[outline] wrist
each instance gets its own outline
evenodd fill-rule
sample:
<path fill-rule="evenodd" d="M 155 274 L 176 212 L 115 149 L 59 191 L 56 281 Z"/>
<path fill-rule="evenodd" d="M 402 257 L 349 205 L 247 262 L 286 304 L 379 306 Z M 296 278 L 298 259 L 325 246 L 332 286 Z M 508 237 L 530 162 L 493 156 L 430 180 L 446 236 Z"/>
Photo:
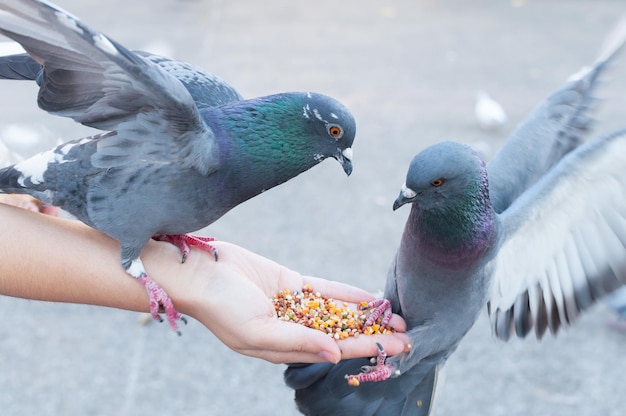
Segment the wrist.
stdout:
<path fill-rule="evenodd" d="M 177 311 L 182 314 L 199 320 L 199 311 L 203 301 L 204 288 L 209 274 L 207 270 L 210 261 L 216 261 L 208 253 L 193 249 L 183 264 L 180 249 L 169 243 L 150 240 L 141 254 L 146 270 L 152 279 L 163 288 L 170 297 Z"/>

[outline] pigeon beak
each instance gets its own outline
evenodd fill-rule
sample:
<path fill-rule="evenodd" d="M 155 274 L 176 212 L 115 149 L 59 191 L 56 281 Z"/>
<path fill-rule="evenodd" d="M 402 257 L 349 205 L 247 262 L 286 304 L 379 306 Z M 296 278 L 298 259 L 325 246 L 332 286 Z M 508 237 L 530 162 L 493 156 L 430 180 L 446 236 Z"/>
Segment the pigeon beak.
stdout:
<path fill-rule="evenodd" d="M 353 169 L 352 158 L 352 148 L 347 148 L 339 152 L 334 156 L 339 162 L 342 165 L 343 169 L 347 176 L 351 174 Z"/>
<path fill-rule="evenodd" d="M 406 204 L 414 201 L 417 194 L 416 192 L 406 186 L 406 184 L 403 184 L 398 198 L 394 201 L 393 208 L 394 211 Z"/>

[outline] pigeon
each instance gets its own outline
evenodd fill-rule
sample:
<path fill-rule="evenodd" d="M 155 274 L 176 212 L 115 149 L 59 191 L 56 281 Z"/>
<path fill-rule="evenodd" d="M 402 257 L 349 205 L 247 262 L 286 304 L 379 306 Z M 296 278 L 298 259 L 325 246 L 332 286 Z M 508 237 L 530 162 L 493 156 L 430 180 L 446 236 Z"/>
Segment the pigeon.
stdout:
<path fill-rule="evenodd" d="M 92 29 L 72 15 L 42 0 L 5 0 L 0 5 L 0 33 L 21 44 L 29 55 L 17 55 L 0 63 L 6 78 L 33 79 L 39 84 L 38 106 L 52 114 L 69 117 L 82 124 L 102 130 L 99 134 L 65 143 L 0 170 L 0 190 L 5 193 L 26 193 L 46 203 L 62 208 L 86 224 L 120 242 L 122 267 L 144 285 L 149 294 L 151 315 L 159 321 L 162 308 L 172 329 L 178 332 L 178 321 L 182 319 L 169 297 L 147 274 L 140 258 L 141 250 L 151 238 L 171 242 L 181 249 L 184 261 L 190 246 L 196 246 L 218 255 L 209 238 L 186 234 L 207 226 L 239 204 L 308 170 L 328 157 L 338 160 L 348 176 L 352 170 L 352 147 L 356 130 L 355 120 L 348 109 L 336 100 L 323 94 L 308 92 L 281 93 L 245 100 L 230 86 L 218 78 L 190 65 L 147 53 L 131 51 L 105 35 Z"/>
<path fill-rule="evenodd" d="M 475 116 L 479 127 L 486 131 L 494 131 L 505 125 L 507 121 L 507 117 L 505 112 L 501 105 L 487 94 L 484 90 L 477 91 L 475 107 Z"/>
<path fill-rule="evenodd" d="M 388 358 L 380 344 L 378 356 L 371 361 L 365 358 L 347 360 L 337 363 L 291 364 L 285 372 L 285 383 L 295 390 L 296 406 L 305 415 L 409 415 L 422 416 L 434 414 L 438 388 L 442 383 L 445 365 L 486 304 L 494 336 L 507 341 L 513 334 L 522 338 L 533 332 L 540 340 L 548 330 L 555 335 L 560 328 L 572 324 L 578 315 L 596 301 L 626 283 L 626 129 L 583 143 L 592 123 L 589 113 L 595 100 L 592 96 L 598 77 L 626 41 L 626 22 L 621 22 L 610 36 L 595 65 L 579 73 L 537 107 L 509 138 L 495 158 L 487 165 L 469 145 L 448 141 L 435 144 L 418 153 L 411 162 L 399 195 L 392 206 L 395 211 L 405 204 L 411 207 L 398 250 L 389 270 L 384 295 L 392 310 L 405 319 L 410 343 L 406 352 Z"/>

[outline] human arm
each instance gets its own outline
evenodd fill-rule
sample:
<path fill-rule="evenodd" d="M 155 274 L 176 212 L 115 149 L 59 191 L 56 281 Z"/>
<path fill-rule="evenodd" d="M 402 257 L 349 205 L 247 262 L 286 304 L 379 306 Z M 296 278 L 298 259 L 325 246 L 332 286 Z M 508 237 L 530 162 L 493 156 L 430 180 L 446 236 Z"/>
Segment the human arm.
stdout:
<path fill-rule="evenodd" d="M 34 198 L 29 195 L 23 194 L 0 194 L 0 203 L 6 204 L 19 207 L 27 210 L 35 212 L 39 212 L 50 215 L 58 216 L 59 212 L 59 208 L 52 206 L 43 204 L 42 202 Z"/>
<path fill-rule="evenodd" d="M 377 349 L 375 342 L 381 342 L 390 353 L 397 353 L 403 350 L 408 340 L 404 334 L 359 337 L 337 342 L 319 331 L 274 319 L 270 297 L 285 287 L 295 290 L 308 283 L 316 290 L 336 299 L 355 302 L 371 300 L 373 296 L 364 291 L 341 283 L 304 276 L 235 245 L 222 242 L 214 242 L 221 255 L 217 263 L 206 253 L 196 249 L 181 265 L 179 250 L 169 244 L 150 241 L 141 254 L 149 275 L 170 295 L 179 311 L 198 320 L 234 351 L 275 362 L 311 362 L 376 355 Z M 118 243 L 104 235 L 78 222 L 49 217 L 0 204 L 0 258 L 0 294 L 30 299 L 98 305 L 145 312 L 149 310 L 148 297 L 142 285 L 127 275 L 120 265 Z M 406 327 L 400 317 L 394 317 L 391 324 L 401 331 Z"/>

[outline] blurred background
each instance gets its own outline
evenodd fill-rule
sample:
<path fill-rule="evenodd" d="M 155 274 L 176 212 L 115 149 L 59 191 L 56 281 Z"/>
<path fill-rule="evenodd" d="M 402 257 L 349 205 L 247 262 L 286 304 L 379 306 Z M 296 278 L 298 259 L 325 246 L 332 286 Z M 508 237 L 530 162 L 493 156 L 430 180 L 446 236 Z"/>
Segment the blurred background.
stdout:
<path fill-rule="evenodd" d="M 582 66 L 593 62 L 605 35 L 626 9 L 620 0 L 493 1 L 435 0 L 318 0 L 313 2 L 194 0 L 148 0 L 93 2 L 58 0 L 57 4 L 131 49 L 146 50 L 196 64 L 226 79 L 247 98 L 290 90 L 316 91 L 335 97 L 351 108 L 357 120 L 353 175 L 347 179 L 338 164 L 328 161 L 287 183 L 238 207 L 202 233 L 241 245 L 303 273 L 344 281 L 372 291 L 382 290 L 388 266 L 397 247 L 408 210 L 391 211 L 412 156 L 428 145 L 446 138 L 474 145 L 489 159 L 514 127 L 539 103 Z M 137 313 L 101 308 L 0 298 L 0 415 L 294 415 L 293 393 L 282 384 L 283 367 L 238 355 L 222 345 L 209 331 L 195 321 L 183 328 L 183 337 L 177 337 L 163 324 L 140 325 Z M 612 314 L 602 303 L 583 316 L 572 329 L 539 342 L 532 339 L 504 343 L 493 340 L 485 312 L 450 360 L 438 415 L 532 415 L 622 416 L 626 408 L 626 335 L 607 326 Z M 92 133 L 67 119 L 49 116 L 37 108 L 35 84 L 2 81 L 0 85 L 0 139 L 16 157 L 24 157 L 60 142 Z M 626 53 L 605 78 L 593 137 L 626 125 Z M 479 127 L 474 112 L 476 92 L 484 89 L 505 108 L 509 121 L 498 129 L 487 131 Z"/>

